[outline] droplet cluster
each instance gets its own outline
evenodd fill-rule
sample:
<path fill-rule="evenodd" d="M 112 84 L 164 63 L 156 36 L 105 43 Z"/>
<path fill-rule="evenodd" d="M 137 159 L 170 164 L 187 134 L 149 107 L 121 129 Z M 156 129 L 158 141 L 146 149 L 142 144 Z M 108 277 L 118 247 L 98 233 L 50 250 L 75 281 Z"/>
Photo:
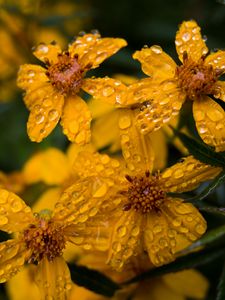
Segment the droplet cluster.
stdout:
<path fill-rule="evenodd" d="M 123 210 L 127 211 L 132 208 L 137 211 L 139 211 L 144 214 L 149 212 L 153 210 L 158 211 L 161 205 L 164 201 L 166 197 L 165 192 L 161 188 L 159 184 L 159 174 L 155 175 L 151 175 L 147 171 L 143 177 L 134 176 L 132 177 L 128 175 L 126 177 L 130 184 L 128 190 L 126 194 L 128 201 L 128 203 L 124 205 Z"/>
<path fill-rule="evenodd" d="M 24 231 L 23 236 L 24 241 L 26 245 L 27 249 L 31 250 L 31 257 L 29 258 L 29 262 L 38 263 L 45 257 L 51 262 L 55 257 L 61 256 L 66 242 L 65 236 L 63 231 L 63 227 L 59 225 L 54 223 L 51 219 L 47 220 L 44 218 L 37 216 L 37 223 L 31 225 Z"/>

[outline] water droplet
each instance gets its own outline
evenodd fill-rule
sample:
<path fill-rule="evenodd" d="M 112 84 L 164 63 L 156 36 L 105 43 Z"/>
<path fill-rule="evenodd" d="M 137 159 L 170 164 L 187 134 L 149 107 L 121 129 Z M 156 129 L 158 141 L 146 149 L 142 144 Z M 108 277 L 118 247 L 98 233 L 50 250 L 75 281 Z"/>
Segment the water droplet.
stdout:
<path fill-rule="evenodd" d="M 39 124 L 43 123 L 45 118 L 43 114 L 37 114 L 35 117 L 36 123 Z"/>
<path fill-rule="evenodd" d="M 15 200 L 11 202 L 10 207 L 13 213 L 14 212 L 15 213 L 21 211 L 23 206 L 21 202 L 19 200 Z"/>
<path fill-rule="evenodd" d="M 155 45 L 149 48 L 153 51 L 151 52 L 153 52 L 157 54 L 161 54 L 163 52 L 161 47 L 157 45 Z"/>
<path fill-rule="evenodd" d="M 26 73 L 28 73 L 28 77 L 34 77 L 35 76 L 35 72 L 32 70 L 30 70 Z"/>
<path fill-rule="evenodd" d="M 120 252 L 122 248 L 121 243 L 117 242 L 114 242 L 112 245 L 112 249 L 117 252 Z"/>
<path fill-rule="evenodd" d="M 218 123 L 216 126 L 216 130 L 221 130 L 225 127 L 224 126 L 222 123 Z"/>
<path fill-rule="evenodd" d="M 115 89 L 109 85 L 107 86 L 105 86 L 102 91 L 103 96 L 108 97 L 112 95 L 115 91 Z"/>
<path fill-rule="evenodd" d="M 98 208 L 94 207 L 89 211 L 89 216 L 92 217 L 97 214 L 98 210 Z"/>
<path fill-rule="evenodd" d="M 52 105 L 52 100 L 48 98 L 47 98 L 43 100 L 43 105 L 44 107 L 48 107 Z"/>
<path fill-rule="evenodd" d="M 162 226 L 158 225 L 156 225 L 155 227 L 154 225 L 153 231 L 156 235 L 157 234 L 163 231 L 161 230 L 163 229 Z"/>
<path fill-rule="evenodd" d="M 181 220 L 177 219 L 176 219 L 172 221 L 172 223 L 175 227 L 179 227 L 181 224 L 182 223 Z"/>
<path fill-rule="evenodd" d="M 171 177 L 172 173 L 172 170 L 171 169 L 167 169 L 164 173 L 163 171 L 162 178 L 166 178 Z"/>
<path fill-rule="evenodd" d="M 196 232 L 201 235 L 205 232 L 206 228 L 207 227 L 202 224 L 197 224 L 195 228 Z"/>
<path fill-rule="evenodd" d="M 131 234 L 131 235 L 136 237 L 136 235 L 137 237 L 140 231 L 139 227 L 137 226 L 136 226 L 132 229 Z"/>
<path fill-rule="evenodd" d="M 126 227 L 124 226 L 120 226 L 119 228 L 118 226 L 117 232 L 119 237 L 124 237 L 126 235 L 127 231 Z"/>
<path fill-rule="evenodd" d="M 202 126 L 198 126 L 197 128 L 200 134 L 203 134 L 207 132 L 209 130 L 204 126 L 206 125 L 200 125 Z"/>
<path fill-rule="evenodd" d="M 102 163 L 104 164 L 108 164 L 110 161 L 110 160 L 109 156 L 105 154 L 106 155 L 101 155 L 101 157 L 100 158 Z"/>
<path fill-rule="evenodd" d="M 182 40 L 185 42 L 189 41 L 191 37 L 191 34 L 188 32 L 184 33 L 182 36 Z"/>
<path fill-rule="evenodd" d="M 0 216 L 0 225 L 4 225 L 8 223 L 8 218 L 5 216 Z"/>
<path fill-rule="evenodd" d="M 98 198 L 103 197 L 106 193 L 108 189 L 107 185 L 105 184 L 107 183 L 103 183 L 103 184 L 98 187 L 98 188 L 94 190 L 93 196 L 94 198 Z"/>
<path fill-rule="evenodd" d="M 174 172 L 174 176 L 177 180 L 178 179 L 184 176 L 184 172 L 180 169 L 178 169 Z"/>
<path fill-rule="evenodd" d="M 125 129 L 130 127 L 131 125 L 131 120 L 129 116 L 124 116 L 120 118 L 119 121 L 119 126 L 121 129 Z"/>
<path fill-rule="evenodd" d="M 211 120 L 214 122 L 216 122 L 222 120 L 224 115 L 223 114 L 223 113 L 218 110 L 214 109 L 215 110 L 208 110 L 206 113 L 207 115 L 210 119 Z"/>
<path fill-rule="evenodd" d="M 192 212 L 191 206 L 187 204 L 183 203 L 179 204 L 181 205 L 175 206 L 175 208 L 176 212 L 180 214 L 187 214 Z"/>
<path fill-rule="evenodd" d="M 49 49 L 47 45 L 43 44 L 41 44 L 37 47 L 36 51 L 39 51 L 43 53 L 44 54 L 48 53 Z"/>
<path fill-rule="evenodd" d="M 89 250 L 92 249 L 92 245 L 87 243 L 88 244 L 84 244 L 83 247 L 85 250 Z"/>
<path fill-rule="evenodd" d="M 48 116 L 49 120 L 52 121 L 56 119 L 59 115 L 58 111 L 54 109 L 53 109 L 49 111 Z"/>

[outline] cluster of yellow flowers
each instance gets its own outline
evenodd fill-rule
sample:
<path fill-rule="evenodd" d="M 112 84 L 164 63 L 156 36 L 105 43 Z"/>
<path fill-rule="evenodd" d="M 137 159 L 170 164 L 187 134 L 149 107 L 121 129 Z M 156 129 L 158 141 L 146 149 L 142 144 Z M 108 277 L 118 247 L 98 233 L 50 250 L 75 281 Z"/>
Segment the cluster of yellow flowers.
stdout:
<path fill-rule="evenodd" d="M 30 288 L 23 291 L 23 298 L 29 292 L 33 299 L 106 299 L 86 290 L 72 285 L 69 269 L 63 257 L 69 260 L 79 257 L 79 263 L 98 269 L 121 282 L 146 270 L 166 264 L 176 259 L 180 252 L 202 236 L 207 228 L 206 222 L 196 207 L 170 194 L 192 191 L 202 183 L 217 176 L 222 168 L 205 164 L 190 155 L 166 169 L 166 147 L 162 132 L 169 132 L 168 125 L 177 122 L 176 117 L 185 101 L 193 101 L 193 115 L 199 135 L 207 145 L 215 147 L 216 152 L 225 151 L 225 112 L 214 99 L 225 101 L 225 85 L 219 78 L 225 71 L 225 51 L 209 52 L 196 21 L 187 21 L 182 23 L 176 35 L 176 49 L 182 65 L 178 65 L 158 46 L 144 47 L 132 56 L 140 62 L 146 78 L 136 80 L 119 76 L 115 78 L 87 78 L 86 73 L 91 69 L 95 69 L 105 60 L 126 45 L 126 41 L 120 38 L 102 38 L 98 32 L 80 35 L 63 52 L 57 43 L 37 45 L 33 53 L 41 61 L 41 65 L 23 64 L 18 73 L 17 85 L 25 91 L 24 102 L 30 113 L 27 125 L 27 132 L 31 141 L 40 142 L 50 134 L 60 120 L 64 133 L 72 143 L 65 154 L 56 148 L 50 148 L 33 156 L 25 165 L 20 174 L 13 174 L 9 177 L 2 173 L 3 186 L 0 190 L 0 228 L 14 237 L 0 244 L 0 282 L 5 282 L 18 273 L 24 264 L 29 264 L 31 268 L 24 273 L 26 277 L 18 279 L 21 285 L 30 283 Z M 207 289 L 207 280 L 193 269 L 159 278 L 120 290 L 114 297 L 121 300 L 133 294 L 133 299 L 184 299 L 188 297 L 203 298 Z M 21 193 L 24 187 L 42 180 L 49 187 L 32 209 L 15 193 Z M 112 152 L 122 148 L 122 157 L 118 158 L 99 153 L 96 149 L 104 147 L 108 142 Z M 16 280 L 9 282 L 9 291 L 16 300 Z M 93 97 L 87 105 L 85 93 Z M 92 118 L 98 119 L 91 128 Z M 39 293 L 33 285 L 34 280 L 39 289 Z"/>

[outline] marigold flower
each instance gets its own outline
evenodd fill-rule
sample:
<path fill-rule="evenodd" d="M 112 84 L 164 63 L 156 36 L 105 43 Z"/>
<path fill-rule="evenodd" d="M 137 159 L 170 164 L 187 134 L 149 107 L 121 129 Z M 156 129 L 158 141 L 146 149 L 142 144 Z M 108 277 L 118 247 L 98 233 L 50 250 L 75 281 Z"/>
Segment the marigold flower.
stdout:
<path fill-rule="evenodd" d="M 68 268 L 62 256 L 68 242 L 78 245 L 82 245 L 85 250 L 89 249 L 106 250 L 108 246 L 107 239 L 99 234 L 99 229 L 105 221 L 104 218 L 95 220 L 95 216 L 98 211 L 96 203 L 100 198 L 99 185 L 93 180 L 89 179 L 75 184 L 66 189 L 61 197 L 56 204 L 54 211 L 43 210 L 38 214 L 33 214 L 28 206 L 15 194 L 4 189 L 0 189 L 0 201 L 1 205 L 0 220 L 0 229 L 9 233 L 15 232 L 15 238 L 0 243 L 0 282 L 4 282 L 8 280 L 18 272 L 26 262 L 36 264 L 35 280 L 40 289 L 43 300 L 47 297 L 66 299 L 66 295 L 71 287 L 71 282 Z M 90 220 L 90 226 L 86 229 L 87 220 Z M 70 198 L 70 202 L 65 204 L 64 200 Z M 93 195 L 93 202 L 91 199 L 90 195 Z M 89 199 L 90 203 L 85 200 Z"/>
<path fill-rule="evenodd" d="M 224 111 L 220 105 L 210 97 L 211 95 L 224 101 L 225 99 L 225 87 L 224 82 L 219 81 L 219 76 L 225 73 L 225 51 L 219 51 L 210 53 L 200 33 L 200 29 L 195 21 L 187 21 L 182 23 L 177 33 L 175 42 L 178 55 L 182 65 L 178 66 L 159 46 L 153 46 L 149 48 L 144 48 L 140 51 L 136 51 L 133 57 L 141 62 L 143 72 L 151 77 L 157 88 L 153 88 L 148 107 L 137 117 L 137 122 L 144 132 L 156 130 L 169 121 L 172 116 L 178 113 L 185 99 L 193 102 L 193 114 L 198 132 L 205 143 L 215 147 L 216 151 L 225 151 L 225 115 Z"/>
<path fill-rule="evenodd" d="M 172 192 L 179 193 L 192 190 L 198 186 L 201 182 L 215 177 L 222 170 L 202 163 L 190 156 L 161 173 L 152 174 L 153 164 L 152 150 L 149 144 L 144 141 L 147 136 L 141 135 L 135 126 L 133 112 L 129 109 L 121 117 L 119 122 L 123 124 L 123 130 L 120 126 L 121 134 L 121 142 L 124 156 L 127 166 L 126 168 L 121 167 L 113 168 L 109 158 L 86 153 L 80 159 L 75 161 L 74 166 L 80 173 L 84 177 L 97 176 L 102 183 L 99 193 L 104 199 L 103 203 L 98 202 L 98 206 L 108 217 L 112 218 L 109 222 L 111 230 L 109 230 L 110 240 L 110 244 L 108 261 L 111 266 L 120 271 L 124 266 L 133 256 L 143 252 L 143 250 L 147 251 L 150 259 L 153 264 L 157 266 L 167 263 L 175 258 L 175 254 L 189 245 L 203 234 L 206 229 L 206 223 L 200 213 L 192 204 L 183 202 L 180 198 L 172 198 L 166 194 Z"/>
<path fill-rule="evenodd" d="M 30 111 L 30 114 L 27 126 L 28 135 L 32 141 L 40 142 L 44 138 L 52 131 L 57 124 L 60 118 L 63 129 L 69 140 L 80 144 L 84 144 L 88 142 L 90 138 L 90 128 L 91 114 L 85 102 L 78 95 L 79 91 L 88 83 L 89 79 L 84 77 L 88 70 L 98 67 L 100 63 L 126 45 L 126 41 L 122 39 L 106 38 L 101 38 L 98 33 L 95 34 L 86 34 L 82 37 L 78 37 L 69 47 L 68 51 L 63 52 L 57 44 L 40 44 L 34 52 L 35 56 L 44 63 L 46 68 L 40 66 L 27 64 L 21 66 L 18 75 L 17 85 L 21 88 L 27 91 L 24 99 L 25 103 Z M 105 79 L 96 79 L 96 84 L 100 81 Z"/>

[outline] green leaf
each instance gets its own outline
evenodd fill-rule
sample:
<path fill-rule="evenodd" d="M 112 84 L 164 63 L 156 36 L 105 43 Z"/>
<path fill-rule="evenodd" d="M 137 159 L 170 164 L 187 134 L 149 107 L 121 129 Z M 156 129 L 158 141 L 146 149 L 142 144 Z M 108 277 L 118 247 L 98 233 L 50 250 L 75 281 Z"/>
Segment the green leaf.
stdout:
<path fill-rule="evenodd" d="M 197 249 L 195 248 L 206 246 L 221 238 L 225 236 L 225 225 L 223 225 L 221 226 L 216 228 L 209 231 L 200 239 L 194 243 L 189 246 L 189 247 L 182 251 L 180 252 L 183 254 L 187 253 L 192 250 Z"/>
<path fill-rule="evenodd" d="M 216 176 L 212 182 L 199 194 L 191 198 L 185 200 L 185 201 L 189 201 L 191 202 L 197 200 L 201 200 L 208 196 L 211 193 L 216 189 L 216 187 L 225 181 L 225 170 L 220 173 L 220 174 Z"/>
<path fill-rule="evenodd" d="M 103 274 L 95 270 L 93 270 L 83 266 L 79 266 L 74 264 L 68 264 L 70 270 L 71 276 L 72 281 L 76 284 L 97 293 L 107 297 L 112 297 L 117 290 L 120 289 L 120 286 L 109 278 Z"/>
<path fill-rule="evenodd" d="M 171 263 L 157 268 L 151 269 L 133 278 L 126 282 L 123 283 L 125 284 L 129 284 L 140 281 L 145 279 L 164 275 L 173 272 L 177 272 L 186 269 L 194 268 L 208 263 L 216 259 L 221 256 L 224 256 L 224 249 L 209 249 L 195 253 L 192 253 L 188 255 L 181 257 L 177 258 L 174 262 Z"/>
<path fill-rule="evenodd" d="M 223 155 L 214 151 L 212 147 L 210 147 L 207 145 L 182 133 L 177 131 L 176 129 L 172 128 L 175 133 L 180 139 L 184 145 L 195 158 L 204 163 L 209 164 L 213 166 L 218 166 L 224 168 L 225 166 L 225 159 Z"/>
<path fill-rule="evenodd" d="M 216 300 L 224 300 L 225 298 L 225 265 L 224 265 L 222 273 L 220 279 L 217 289 L 218 291 L 217 295 Z"/>
<path fill-rule="evenodd" d="M 215 214 L 216 214 L 220 215 L 225 216 L 225 208 L 220 208 L 209 206 L 204 206 L 202 207 L 197 205 L 198 209 L 201 211 L 210 213 Z"/>

